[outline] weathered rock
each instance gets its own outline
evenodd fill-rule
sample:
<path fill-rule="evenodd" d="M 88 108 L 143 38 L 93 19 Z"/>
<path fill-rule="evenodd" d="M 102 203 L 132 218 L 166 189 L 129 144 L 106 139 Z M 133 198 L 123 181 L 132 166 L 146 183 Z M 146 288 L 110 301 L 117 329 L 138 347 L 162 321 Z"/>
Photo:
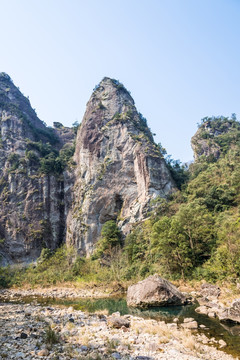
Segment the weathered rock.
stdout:
<path fill-rule="evenodd" d="M 129 287 L 127 293 L 127 302 L 128 306 L 137 307 L 163 306 L 170 305 L 182 305 L 187 303 L 187 299 L 173 284 L 157 275 L 153 275 L 140 282 Z"/>
<path fill-rule="evenodd" d="M 75 135 L 73 129 L 57 125 L 55 129 L 50 129 L 38 118 L 29 101 L 13 83 L 7 74 L 0 72 L 0 203 L 4 205 L 0 207 L 0 256 L 2 264 L 31 262 L 39 256 L 43 247 L 55 249 L 66 240 L 67 231 L 67 243 L 73 245 L 84 255 L 92 252 L 101 232 L 102 225 L 108 220 L 118 220 L 118 224 L 124 234 L 128 233 L 133 223 L 146 218 L 148 211 L 152 209 L 151 200 L 160 197 L 164 197 L 173 191 L 175 186 L 159 148 L 154 142 L 151 132 L 141 114 L 137 112 L 132 98 L 127 90 L 117 81 L 105 78 L 90 98 L 82 124 L 78 131 L 74 158 L 76 166 L 61 172 L 61 177 L 57 172 L 62 167 L 45 158 L 61 150 L 72 147 Z M 45 164 L 45 170 L 38 171 L 41 164 Z"/>
<path fill-rule="evenodd" d="M 36 354 L 39 356 L 44 356 L 44 357 L 49 355 L 49 351 L 47 349 L 43 349 L 41 350 Z"/>
<path fill-rule="evenodd" d="M 130 321 L 127 319 L 123 317 L 119 317 L 113 316 L 108 319 L 108 323 L 111 327 L 116 328 L 123 328 L 121 327 L 129 328 L 130 324 Z"/>
<path fill-rule="evenodd" d="M 235 299 L 232 303 L 230 307 L 226 309 L 224 313 L 222 315 L 221 320 L 227 321 L 231 321 L 235 322 L 240 323 L 240 299 Z"/>
<path fill-rule="evenodd" d="M 209 308 L 203 305 L 198 307 L 194 310 L 198 313 L 199 313 L 207 315 L 209 311 Z"/>
<path fill-rule="evenodd" d="M 158 197 L 164 197 L 173 191 L 174 183 L 167 168 L 165 161 L 154 141 L 144 118 L 137 111 L 132 98 L 128 91 L 115 80 L 104 78 L 92 95 L 88 103 L 82 124 L 77 135 L 75 157 L 76 166 L 74 192 L 74 203 L 67 220 L 67 243 L 73 245 L 78 248 L 80 252 L 89 254 L 93 252 L 94 246 L 100 235 L 102 226 L 106 221 L 119 219 L 118 224 L 124 234 L 128 233 L 133 223 L 143 219 L 147 216 L 147 212 L 151 209 L 150 201 Z"/>
<path fill-rule="evenodd" d="M 227 344 L 224 340 L 220 339 L 219 342 L 220 348 L 227 346 Z"/>
<path fill-rule="evenodd" d="M 200 293 L 202 297 L 205 297 L 209 299 L 216 298 L 218 298 L 219 297 L 221 293 L 221 289 L 217 286 L 212 284 L 206 283 L 201 286 L 201 290 Z"/>
<path fill-rule="evenodd" d="M 39 256 L 43 245 L 53 250 L 64 241 L 65 231 L 65 217 L 67 209 L 67 199 L 64 182 L 64 175 L 61 180 L 53 174 L 39 172 L 42 155 L 41 149 L 49 147 L 57 151 L 64 145 L 64 138 L 62 140 L 57 130 L 50 129 L 38 118 L 29 101 L 13 83 L 8 75 L 0 72 L 0 204 L 0 258 L 2 264 L 30 262 Z M 72 135 L 65 140 L 72 143 L 74 138 L 73 130 L 69 129 Z"/>
<path fill-rule="evenodd" d="M 188 329 L 196 329 L 198 328 L 198 324 L 197 321 L 191 321 L 189 322 L 185 322 L 181 324 L 181 327 Z"/>
<path fill-rule="evenodd" d="M 20 335 L 20 336 L 21 339 L 25 339 L 29 336 L 25 333 L 23 331 Z"/>

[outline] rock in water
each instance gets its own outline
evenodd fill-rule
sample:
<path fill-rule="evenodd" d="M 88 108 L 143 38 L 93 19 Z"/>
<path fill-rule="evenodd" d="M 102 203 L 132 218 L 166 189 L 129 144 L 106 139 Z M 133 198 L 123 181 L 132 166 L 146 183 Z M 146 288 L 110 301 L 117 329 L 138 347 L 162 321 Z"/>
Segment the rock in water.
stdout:
<path fill-rule="evenodd" d="M 75 158 L 76 166 L 73 205 L 67 219 L 67 243 L 75 246 L 84 253 L 90 254 L 94 250 L 94 246 L 100 236 L 102 225 L 109 220 L 118 220 L 118 225 L 124 234 L 128 233 L 133 223 L 144 219 L 151 208 L 150 204 L 152 200 L 158 197 L 164 197 L 173 191 L 175 186 L 168 170 L 164 159 L 158 147 L 153 140 L 151 132 L 141 114 L 137 112 L 134 101 L 128 91 L 118 81 L 108 78 L 104 78 L 92 95 L 88 103 L 82 124 L 77 134 Z"/>
<path fill-rule="evenodd" d="M 187 303 L 187 299 L 185 295 L 180 292 L 173 284 L 157 275 L 153 275 L 140 282 L 129 287 L 127 293 L 127 305 L 134 307 L 145 307 L 158 306 L 179 305 L 183 305 Z"/>

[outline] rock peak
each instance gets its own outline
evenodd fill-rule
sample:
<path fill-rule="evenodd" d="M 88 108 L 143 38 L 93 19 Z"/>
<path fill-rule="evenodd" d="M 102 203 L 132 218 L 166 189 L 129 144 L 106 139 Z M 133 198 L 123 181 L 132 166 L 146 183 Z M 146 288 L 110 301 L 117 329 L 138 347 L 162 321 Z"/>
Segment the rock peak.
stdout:
<path fill-rule="evenodd" d="M 95 89 L 88 103 L 82 124 L 77 135 L 75 156 L 76 168 L 76 180 L 75 187 L 80 191 L 75 194 L 74 205 L 68 216 L 68 223 L 67 242 L 78 248 L 81 252 L 89 254 L 93 252 L 95 244 L 100 236 L 102 225 L 109 220 L 117 221 L 124 235 L 130 231 L 132 224 L 145 219 L 151 207 L 151 200 L 158 197 L 164 197 L 173 191 L 175 186 L 158 147 L 153 140 L 151 132 L 147 125 L 146 119 L 138 112 L 129 93 L 119 81 L 105 77 Z"/>
<path fill-rule="evenodd" d="M 6 73 L 4 72 L 0 72 L 0 80 L 3 80 L 12 81 L 10 76 Z"/>

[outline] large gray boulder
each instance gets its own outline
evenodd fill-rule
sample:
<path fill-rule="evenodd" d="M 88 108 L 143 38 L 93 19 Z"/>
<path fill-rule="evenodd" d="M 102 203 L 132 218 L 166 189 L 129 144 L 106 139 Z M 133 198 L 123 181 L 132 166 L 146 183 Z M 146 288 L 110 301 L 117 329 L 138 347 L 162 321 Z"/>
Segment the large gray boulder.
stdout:
<path fill-rule="evenodd" d="M 157 275 L 153 275 L 140 282 L 129 287 L 127 293 L 127 305 L 133 307 L 139 307 L 143 308 L 156 306 L 160 306 L 183 305 L 189 302 L 187 297 L 176 288 L 173 284 Z"/>

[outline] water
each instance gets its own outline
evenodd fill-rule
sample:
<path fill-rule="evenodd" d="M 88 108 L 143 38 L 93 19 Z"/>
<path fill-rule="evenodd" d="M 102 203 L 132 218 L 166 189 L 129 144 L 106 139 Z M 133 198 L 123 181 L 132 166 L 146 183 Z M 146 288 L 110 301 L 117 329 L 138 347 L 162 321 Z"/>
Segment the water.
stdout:
<path fill-rule="evenodd" d="M 122 298 L 86 299 L 80 299 L 68 300 L 51 298 L 31 297 L 24 298 L 21 298 L 21 302 L 28 303 L 37 303 L 43 305 L 54 305 L 71 306 L 76 310 L 86 311 L 90 313 L 103 310 L 108 310 L 109 314 L 119 311 L 121 315 L 129 314 L 146 318 L 150 318 L 171 323 L 176 317 L 180 323 L 183 322 L 184 318 L 190 317 L 195 319 L 198 323 L 206 326 L 204 329 L 198 328 L 197 333 L 204 333 L 209 338 L 213 337 L 217 340 L 223 339 L 227 343 L 227 347 L 222 350 L 235 356 L 240 356 L 240 325 L 228 323 L 221 323 L 219 320 L 210 318 L 208 316 L 201 314 L 195 312 L 195 308 L 199 305 L 196 304 L 183 306 L 161 307 L 157 307 L 145 310 L 129 308 L 127 306 L 126 300 Z"/>

